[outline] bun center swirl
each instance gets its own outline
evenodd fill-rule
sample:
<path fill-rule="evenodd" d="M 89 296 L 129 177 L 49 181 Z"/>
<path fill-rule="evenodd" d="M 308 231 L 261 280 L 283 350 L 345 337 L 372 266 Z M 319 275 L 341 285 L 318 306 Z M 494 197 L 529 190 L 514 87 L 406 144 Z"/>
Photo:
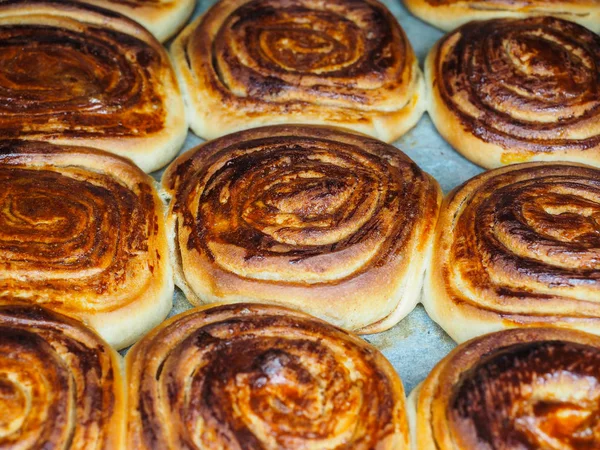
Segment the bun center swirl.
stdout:
<path fill-rule="evenodd" d="M 287 23 L 282 21 L 274 21 L 272 28 L 262 29 L 249 34 L 258 41 L 259 47 L 267 58 L 276 66 L 287 72 L 303 72 L 309 70 L 313 73 L 324 73 L 342 69 L 357 62 L 364 50 L 365 43 L 357 26 L 348 20 L 341 21 L 337 20 L 333 21 L 334 16 L 323 13 L 313 15 L 316 21 L 311 23 L 289 17 Z M 256 38 L 252 35 L 257 34 Z"/>
<path fill-rule="evenodd" d="M 451 419 L 464 448 L 479 448 L 516 449 L 543 448 L 561 450 L 584 450 L 598 448 L 600 444 L 600 352 L 597 348 L 581 344 L 557 341 L 547 341 L 530 344 L 519 344 L 505 348 L 483 358 L 479 364 L 466 373 L 455 389 L 455 397 L 448 407 Z"/>
<path fill-rule="evenodd" d="M 163 130 L 165 119 L 161 79 L 159 75 L 168 68 L 168 63 L 156 47 L 126 33 L 77 21 L 73 18 L 33 14 L 24 16 L 0 17 L 0 93 L 0 133 L 6 137 L 40 133 L 63 134 L 90 137 L 107 135 L 142 136 Z"/>
<path fill-rule="evenodd" d="M 446 106 L 461 119 L 462 126 L 484 141 L 497 144 L 508 149 L 513 148 L 544 152 L 552 150 L 589 149 L 600 144 L 600 64 L 600 38 L 589 30 L 570 22 L 548 17 L 535 17 L 522 20 L 496 20 L 465 25 L 442 41 L 437 57 L 436 66 L 439 93 Z"/>
<path fill-rule="evenodd" d="M 415 226 L 414 212 L 421 208 L 422 195 L 429 195 L 422 189 L 427 177 L 412 163 L 388 152 L 378 155 L 362 150 L 357 142 L 347 143 L 317 138 L 284 136 L 255 139 L 214 153 L 206 164 L 197 166 L 184 164 L 181 169 L 189 171 L 181 179 L 173 210 L 183 212 L 181 231 L 189 249 L 196 249 L 230 272 L 250 278 L 313 283 L 340 279 L 393 257 L 410 237 Z"/>
<path fill-rule="evenodd" d="M 261 102 L 292 103 L 298 102 L 363 110 L 395 111 L 403 107 L 409 102 L 415 79 L 414 56 L 408 40 L 392 15 L 381 4 L 368 0 L 337 1 L 295 0 L 283 3 L 272 0 L 251 0 L 234 8 L 232 1 L 226 13 L 219 8 L 209 12 L 191 42 L 189 61 L 193 67 L 196 60 L 210 53 L 215 75 L 225 90 L 240 98 L 259 98 Z M 209 37 L 201 36 L 201 30 L 207 30 Z M 206 38 L 211 41 L 211 47 L 207 48 Z"/>
<path fill-rule="evenodd" d="M 536 314 L 596 315 L 600 286 L 600 185 L 595 168 L 553 164 L 520 166 L 491 176 L 475 190 L 465 188 L 466 197 L 454 219 L 455 228 L 449 259 L 455 262 L 447 270 L 448 281 L 454 286 L 456 297 L 496 309 L 532 313 L 532 307 L 527 300 L 540 299 L 535 305 Z M 574 303 L 568 300 L 582 300 Z"/>
<path fill-rule="evenodd" d="M 279 311 L 258 313 L 243 305 L 217 307 L 206 312 L 199 311 L 185 316 L 139 344 L 129 362 L 136 392 L 134 408 L 141 422 L 130 425 L 130 430 L 138 430 L 146 447 L 166 446 L 178 441 L 188 448 L 246 448 L 277 449 L 313 448 L 326 449 L 351 448 L 364 449 L 373 448 L 395 433 L 399 416 L 396 388 L 378 354 L 355 340 L 349 340 L 341 331 L 305 317 L 284 315 Z"/>
<path fill-rule="evenodd" d="M 0 448 L 85 448 L 104 449 L 119 448 L 121 441 L 123 408 L 120 377 L 116 353 L 96 336 L 77 322 L 35 307 L 0 306 Z"/>
<path fill-rule="evenodd" d="M 88 153 L 81 149 L 56 147 L 34 142 L 7 141 L 0 152 L 0 295 L 12 298 L 24 298 L 34 301 L 54 303 L 60 310 L 81 313 L 93 311 L 111 311 L 130 303 L 151 284 L 153 268 L 158 266 L 160 257 L 150 250 L 155 244 L 159 231 L 155 214 L 156 202 L 151 186 L 137 169 L 123 161 Z M 113 163 L 120 176 L 102 172 L 105 168 L 95 169 L 95 159 Z"/>

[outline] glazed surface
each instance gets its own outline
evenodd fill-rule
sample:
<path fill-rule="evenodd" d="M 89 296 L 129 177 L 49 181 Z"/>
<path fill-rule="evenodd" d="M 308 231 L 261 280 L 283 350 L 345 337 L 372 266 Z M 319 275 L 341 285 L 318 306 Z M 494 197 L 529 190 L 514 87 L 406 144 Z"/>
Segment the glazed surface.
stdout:
<path fill-rule="evenodd" d="M 420 225 L 419 218 L 437 214 L 435 188 L 428 176 L 403 154 L 378 141 L 325 128 L 275 127 L 240 133 L 232 138 L 210 142 L 172 165 L 162 182 L 175 193 L 171 211 L 178 216 L 178 240 L 182 252 L 197 251 L 225 270 L 243 277 L 268 280 L 281 283 L 335 283 L 395 260 L 407 247 Z"/>
<path fill-rule="evenodd" d="M 455 397 L 448 409 L 454 428 L 466 431 L 461 443 L 467 448 L 480 448 L 486 445 L 496 448 L 527 449 L 550 447 L 557 448 L 558 443 L 569 449 L 592 449 L 600 446 L 600 430 L 597 425 L 600 418 L 600 349 L 593 346 L 561 341 L 545 341 L 511 346 L 487 356 L 464 377 L 455 389 Z"/>
<path fill-rule="evenodd" d="M 540 163 L 513 166 L 483 174 L 455 190 L 446 201 L 447 207 L 440 220 L 450 228 L 439 232 L 439 272 L 444 291 L 454 305 L 469 305 L 480 310 L 501 314 L 497 321 L 523 323 L 540 321 L 548 323 L 574 319 L 596 321 L 600 315 L 598 255 L 600 251 L 599 228 L 597 218 L 600 213 L 600 180 L 598 170 L 590 167 L 564 164 Z"/>
<path fill-rule="evenodd" d="M 419 389 L 417 396 L 417 426 L 415 430 L 419 448 L 427 449 L 442 448 L 450 450 L 478 449 L 526 450 L 541 449 L 591 450 L 600 446 L 600 338 L 586 333 L 554 328 L 533 328 L 504 331 L 476 338 L 458 347 L 439 363 Z"/>
<path fill-rule="evenodd" d="M 210 65 L 210 73 L 214 76 L 211 87 L 232 97 L 248 98 L 259 102 L 256 108 L 258 114 L 262 103 L 285 103 L 304 102 L 355 109 L 391 109 L 406 104 L 408 83 L 414 75 L 412 64 L 413 53 L 407 38 L 391 14 L 379 3 L 361 0 L 320 2 L 311 0 L 296 0 L 284 3 L 272 0 L 254 0 L 248 1 L 225 2 L 229 15 L 217 7 L 206 13 L 196 30 L 189 36 L 186 47 L 191 68 L 202 74 L 206 69 L 202 65 Z"/>
<path fill-rule="evenodd" d="M 74 7 L 70 2 L 26 4 L 21 5 L 29 14 L 21 14 L 18 9 L 22 2 L 9 1 L 0 6 L 0 121 L 0 136 L 5 138 L 32 136 L 82 138 L 142 137 L 153 135 L 165 128 L 165 79 L 175 82 L 166 54 L 155 41 L 139 29 L 137 33 L 133 24 L 120 16 L 90 6 L 78 5 Z M 56 8 L 54 15 L 48 15 L 49 7 Z"/>
<path fill-rule="evenodd" d="M 0 306 L 0 411 L 0 446 L 7 448 L 67 448 L 120 449 L 123 429 L 124 408 L 118 355 L 108 345 L 78 322 L 36 307 L 16 306 Z"/>
<path fill-rule="evenodd" d="M 159 272 L 164 264 L 159 259 L 166 256 L 161 244 L 162 234 L 158 216 L 160 209 L 157 196 L 149 179 L 132 164 L 122 159 L 88 149 L 56 146 L 37 142 L 5 141 L 0 144 L 0 293 L 4 296 L 15 297 L 46 304 L 63 312 L 79 314 L 114 311 L 137 299 L 153 283 L 153 271 Z"/>
<path fill-rule="evenodd" d="M 130 371 L 130 406 L 129 439 L 139 448 L 168 447 L 215 449 L 219 448 L 248 449 L 392 448 L 407 440 L 402 387 L 389 363 L 372 347 L 340 330 L 303 314 L 280 308 L 241 304 L 187 312 L 162 326 L 135 346 L 127 358 Z"/>
<path fill-rule="evenodd" d="M 462 128 L 486 143 L 496 144 L 507 151 L 501 162 L 506 163 L 522 160 L 529 155 L 547 152 L 595 149 L 600 145 L 600 37 L 579 25 L 559 19 L 544 17 L 536 17 L 522 20 L 503 19 L 467 24 L 445 37 L 440 43 L 435 57 L 434 68 L 436 83 L 436 94 L 444 105 L 459 121 Z"/>

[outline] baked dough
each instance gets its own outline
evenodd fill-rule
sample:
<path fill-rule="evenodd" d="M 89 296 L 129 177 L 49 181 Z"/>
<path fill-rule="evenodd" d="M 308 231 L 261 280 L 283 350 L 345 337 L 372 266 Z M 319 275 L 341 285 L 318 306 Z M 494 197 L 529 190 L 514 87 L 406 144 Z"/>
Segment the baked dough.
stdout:
<path fill-rule="evenodd" d="M 94 333 L 77 321 L 35 306 L 10 305 L 0 307 L 0 447 L 7 449 L 38 449 L 42 448 L 124 450 L 125 420 L 125 408 L 120 355 Z"/>
<path fill-rule="evenodd" d="M 159 41 L 163 42 L 174 36 L 184 25 L 192 13 L 196 2 L 193 0 L 129 0 L 125 1 L 117 0 L 79 0 L 81 1 L 118 12 L 138 22 L 148 29 Z"/>
<path fill-rule="evenodd" d="M 458 347 L 437 365 L 421 386 L 414 391 L 409 398 L 412 434 L 416 450 L 545 449 L 600 449 L 600 435 L 598 431 L 600 414 L 600 337 L 571 330 L 543 328 L 504 331 L 480 337 Z"/>
<path fill-rule="evenodd" d="M 564 163 L 527 163 L 494 170 L 478 176 L 452 191 L 445 200 L 437 227 L 433 256 L 425 279 L 423 301 L 428 313 L 454 340 L 461 342 L 476 336 L 505 328 L 547 325 L 576 328 L 596 334 L 600 334 L 600 192 L 600 170 L 587 166 Z"/>
<path fill-rule="evenodd" d="M 442 194 L 437 182 L 397 149 L 374 139 L 325 127 L 273 126 L 239 132 L 207 143 L 181 156 L 170 165 L 163 177 L 163 187 L 172 197 L 167 222 L 176 263 L 176 282 L 193 304 L 250 301 L 280 304 L 307 312 L 344 328 L 362 333 L 374 333 L 390 328 L 410 312 L 419 298 L 424 270 L 430 255 L 432 238 Z"/>
<path fill-rule="evenodd" d="M 471 21 L 501 18 L 524 18 L 532 16 L 553 16 L 581 24 L 596 32 L 600 32 L 600 0 L 594 0 L 443 0 L 403 0 L 406 7 L 417 17 L 445 31 L 450 31 Z"/>
<path fill-rule="evenodd" d="M 486 168 L 492 168 L 519 162 L 550 160 L 565 160 L 600 166 L 600 37 L 579 25 L 551 17 L 537 17 L 523 20 L 500 19 L 467 24 L 440 40 L 431 51 L 426 61 L 426 76 L 431 95 L 429 113 L 440 134 L 458 151 L 470 160 Z"/>
<path fill-rule="evenodd" d="M 172 54 L 190 110 L 191 129 L 200 137 L 212 139 L 232 132 L 264 125 L 298 123 L 345 127 L 391 142 L 417 124 L 425 108 L 424 82 L 416 57 L 404 32 L 392 14 L 376 0 L 288 0 L 222 0 L 187 27 L 172 45 Z"/>
<path fill-rule="evenodd" d="M 0 139 L 13 138 L 43 140 L 61 144 L 82 145 L 101 149 L 130 158 L 146 172 L 157 170 L 172 160 L 184 142 L 188 127 L 184 104 L 168 54 L 156 39 L 141 26 L 117 13 L 81 3 L 62 1 L 11 0 L 0 3 L 0 135 Z"/>
<path fill-rule="evenodd" d="M 81 318 L 99 332 L 101 336 L 118 349 L 130 345 L 165 318 L 171 307 L 174 288 L 164 225 L 164 209 L 151 178 L 126 159 L 93 149 L 63 146 L 31 141 L 0 141 L 0 304 L 11 303 L 16 300 L 42 305 L 65 314 Z"/>
<path fill-rule="evenodd" d="M 298 312 L 278 307 L 253 304 L 236 304 L 189 310 L 163 323 L 132 348 L 126 357 L 129 392 L 129 416 L 127 443 L 135 449 L 177 448 L 218 449 L 328 449 L 351 448 L 357 450 L 408 449 L 408 429 L 402 383 L 391 365 L 379 351 L 363 340 L 324 322 Z"/>

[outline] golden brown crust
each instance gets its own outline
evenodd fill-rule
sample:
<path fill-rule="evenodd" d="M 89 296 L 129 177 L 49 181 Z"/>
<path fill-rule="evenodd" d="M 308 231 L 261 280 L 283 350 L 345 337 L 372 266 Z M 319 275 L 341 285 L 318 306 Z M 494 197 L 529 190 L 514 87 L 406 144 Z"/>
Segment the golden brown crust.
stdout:
<path fill-rule="evenodd" d="M 417 17 L 445 31 L 451 31 L 473 20 L 485 20 L 503 18 L 524 18 L 534 16 L 552 16 L 578 23 L 596 32 L 600 32 L 600 0 L 594 0 L 459 0 L 403 0 L 406 7 Z"/>
<path fill-rule="evenodd" d="M 405 34 L 391 13 L 376 0 L 327 1 L 313 0 L 222 0 L 185 29 L 172 46 L 172 54 L 190 106 L 191 126 L 194 132 L 203 138 L 210 139 L 236 131 L 259 126 L 286 123 L 302 123 L 345 127 L 388 141 L 393 141 L 416 124 L 424 110 L 424 84 L 417 60 Z"/>
<path fill-rule="evenodd" d="M 173 250 L 178 264 L 177 282 L 192 303 L 255 301 L 288 305 L 330 321 L 339 326 L 364 333 L 381 331 L 391 327 L 412 310 L 418 300 L 424 268 L 428 259 L 441 196 L 438 184 L 399 150 L 374 139 L 325 127 L 277 126 L 244 131 L 209 142 L 181 156 L 164 172 L 163 185 L 172 196 L 167 225 L 176 246 Z"/>
<path fill-rule="evenodd" d="M 501 449 L 557 449 L 586 450 L 600 447 L 600 408 L 600 337 L 576 331 L 545 328 L 534 328 L 505 331 L 477 338 L 458 347 L 437 365 L 425 381 L 410 397 L 416 406 L 415 422 L 412 431 L 418 450 L 475 450 L 492 448 Z"/>
<path fill-rule="evenodd" d="M 174 36 L 183 26 L 192 13 L 195 5 L 195 0 L 129 0 L 125 1 L 119 0 L 82 0 L 82 1 L 108 9 L 116 11 L 140 23 L 150 31 L 159 41 L 163 42 Z"/>
<path fill-rule="evenodd" d="M 187 120 L 177 81 L 167 53 L 151 34 L 138 24 L 116 13 L 89 5 L 61 0 L 3 0 L 0 4 L 0 137 L 46 140 L 61 144 L 82 145 L 98 148 L 130 158 L 145 171 L 156 170 L 170 161 L 182 145 L 187 132 Z"/>
<path fill-rule="evenodd" d="M 392 366 L 375 348 L 358 338 L 315 318 L 285 308 L 252 304 L 237 304 L 190 310 L 164 323 L 135 345 L 127 355 L 129 398 L 128 442 L 136 449 L 172 448 L 233 449 L 263 448 L 268 449 L 407 449 L 408 433 L 402 384 Z"/>
<path fill-rule="evenodd" d="M 574 23 L 547 17 L 518 20 L 497 20 L 470 23 L 443 38 L 431 51 L 426 62 L 426 78 L 431 90 L 429 113 L 440 134 L 458 151 L 475 163 L 488 168 L 492 168 L 517 162 L 552 160 L 565 160 L 600 166 L 600 74 L 597 69 L 600 64 L 600 36 Z"/>
<path fill-rule="evenodd" d="M 527 163 L 490 171 L 472 179 L 453 191 L 443 203 L 434 244 L 435 251 L 425 280 L 423 301 L 430 316 L 444 328 L 456 341 L 461 342 L 475 336 L 504 328 L 546 325 L 577 328 L 600 335 L 600 246 L 598 218 L 600 214 L 600 171 L 592 167 L 565 163 Z"/>
<path fill-rule="evenodd" d="M 0 141 L 0 304 L 19 300 L 40 304 L 69 315 L 79 317 L 97 329 L 105 339 L 118 348 L 130 345 L 164 318 L 170 309 L 173 285 L 164 225 L 163 206 L 151 179 L 129 161 L 101 151 L 78 147 L 64 147 L 33 141 Z"/>
<path fill-rule="evenodd" d="M 0 446 L 7 449 L 36 448 L 51 448 L 112 450 L 124 449 L 125 413 L 125 403 L 121 370 L 121 357 L 107 344 L 95 334 L 76 321 L 38 307 L 13 305 L 0 307 Z"/>

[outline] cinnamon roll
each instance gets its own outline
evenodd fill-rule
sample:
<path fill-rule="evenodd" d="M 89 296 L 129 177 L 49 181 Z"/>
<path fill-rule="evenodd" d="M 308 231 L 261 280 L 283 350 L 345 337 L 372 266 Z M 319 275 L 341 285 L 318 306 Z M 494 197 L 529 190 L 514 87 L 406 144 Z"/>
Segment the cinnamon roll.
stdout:
<path fill-rule="evenodd" d="M 411 425 L 416 450 L 545 449 L 551 450 L 600 449 L 600 338 L 583 332 L 546 328 L 534 328 L 503 331 L 475 339 L 458 347 L 436 366 L 425 382 L 412 393 L 409 400 L 412 420 Z"/>
<path fill-rule="evenodd" d="M 460 342 L 478 335 L 505 328 L 547 325 L 576 328 L 600 335 L 600 170 L 586 166 L 563 163 L 527 163 L 494 170 L 476 177 L 454 190 L 445 201 L 440 215 L 434 245 L 435 251 L 425 280 L 423 301 L 430 316 L 444 328 L 453 339 Z"/>
<path fill-rule="evenodd" d="M 406 7 L 417 17 L 443 30 L 450 31 L 471 21 L 501 18 L 524 18 L 534 16 L 552 16 L 578 23 L 596 32 L 600 32 L 600 0 L 594 0 L 443 0 L 403 0 Z"/>
<path fill-rule="evenodd" d="M 58 146 L 34 141 L 0 141 L 0 304 L 12 303 L 17 299 L 28 303 L 39 304 L 68 315 L 78 317 L 96 329 L 111 345 L 120 348 L 130 345 L 165 318 L 171 306 L 173 291 L 172 272 L 164 227 L 163 206 L 151 179 L 129 161 L 101 151 L 79 147 Z"/>
<path fill-rule="evenodd" d="M 431 88 L 430 115 L 440 134 L 458 151 L 472 161 L 486 168 L 492 168 L 517 162 L 549 160 L 563 160 L 600 166 L 600 36 L 574 23 L 550 17 L 535 17 L 521 20 L 502 19 L 470 23 L 441 39 L 431 51 L 426 62 L 426 77 Z"/>
<path fill-rule="evenodd" d="M 324 127 L 274 126 L 244 131 L 209 142 L 179 157 L 165 172 L 162 185 L 172 197 L 167 223 L 175 246 L 173 250 L 177 265 L 176 282 L 193 304 L 250 301 L 287 305 L 322 318 L 344 328 L 363 333 L 377 332 L 390 328 L 413 309 L 419 297 L 424 269 L 429 256 L 441 195 L 438 183 L 400 151 L 380 141 Z"/>
<path fill-rule="evenodd" d="M 136 21 L 146 27 L 160 42 L 165 41 L 174 36 L 183 26 L 192 13 L 195 5 L 195 0 L 130 0 L 126 1 L 114 0 L 79 0 L 81 1 L 118 12 Z"/>
<path fill-rule="evenodd" d="M 184 30 L 172 46 L 172 53 L 190 109 L 191 130 L 203 138 L 212 139 L 232 132 L 264 125 L 298 123 L 346 127 L 391 142 L 415 125 L 425 109 L 423 78 L 411 46 L 403 30 L 390 12 L 377 0 L 221 0 Z"/>
<path fill-rule="evenodd" d="M 124 449 L 125 423 L 126 416 L 119 355 L 98 336 L 74 320 L 38 307 L 13 305 L 0 307 L 0 446 L 4 449 Z"/>
<path fill-rule="evenodd" d="M 179 150 L 187 134 L 187 120 L 177 81 L 167 53 L 151 34 L 141 26 L 117 13 L 81 3 L 62 0 L 0 0 L 0 124 L 0 139 L 18 138 L 50 141 L 54 143 L 95 147 L 130 158 L 145 171 L 153 171 L 167 164 Z"/>
<path fill-rule="evenodd" d="M 364 341 L 333 326 L 298 312 L 278 307 L 252 304 L 237 304 L 190 310 L 164 323 L 135 345 L 126 357 L 129 391 L 127 440 L 132 448 L 239 449 L 404 449 L 408 448 L 408 428 L 403 387 L 391 364 L 373 347 Z"/>

